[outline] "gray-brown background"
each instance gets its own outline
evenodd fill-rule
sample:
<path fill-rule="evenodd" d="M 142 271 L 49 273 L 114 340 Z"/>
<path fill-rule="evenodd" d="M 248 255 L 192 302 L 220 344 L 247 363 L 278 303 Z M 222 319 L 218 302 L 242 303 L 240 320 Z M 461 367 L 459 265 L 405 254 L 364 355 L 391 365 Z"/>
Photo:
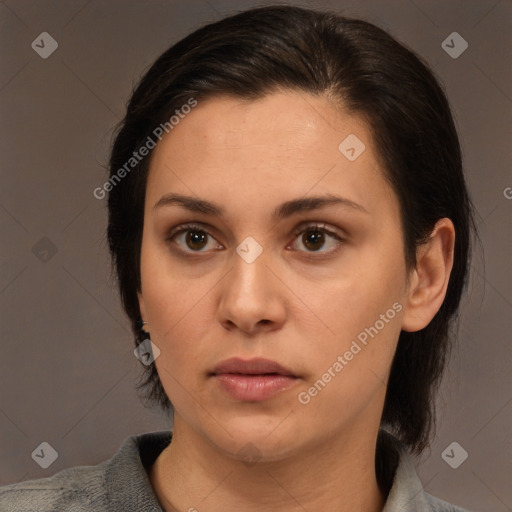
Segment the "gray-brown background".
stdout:
<path fill-rule="evenodd" d="M 267 3 L 235 0 L 148 1 L 94 0 L 45 1 L 3 0 L 0 5 L 2 71 L 0 77 L 1 133 L 1 169 L 0 212 L 2 252 L 0 283 L 1 341 L 0 376 L 0 484 L 49 475 L 71 465 L 94 464 L 111 456 L 127 435 L 169 428 L 169 421 L 158 411 L 144 408 L 134 390 L 140 364 L 133 355 L 132 340 L 111 279 L 104 233 L 106 222 L 105 202 L 93 197 L 93 189 L 104 184 L 106 161 L 112 129 L 122 116 L 124 105 L 137 78 L 165 48 L 202 24 L 238 10 Z M 511 255 L 512 182 L 511 167 L 511 28 L 512 6 L 511 0 L 435 0 L 348 1 L 289 2 L 308 7 L 326 7 L 379 24 L 419 53 L 430 63 L 446 86 L 459 128 L 467 172 L 484 250 L 475 252 L 468 298 L 464 302 L 458 349 L 454 351 L 440 397 L 438 431 L 431 448 L 416 465 L 427 492 L 476 511 L 512 511 L 512 446 L 511 325 L 512 312 Z M 58 459 L 46 470 L 38 466 L 30 455 L 45 440 L 58 452 Z M 440 455 L 455 440 L 469 453 L 468 460 L 453 470 Z M 58 41 L 58 50 L 43 60 L 30 45 L 44 31 Z M 456 59 L 447 54 L 441 44 L 454 31 L 468 41 L 468 49 Z"/>

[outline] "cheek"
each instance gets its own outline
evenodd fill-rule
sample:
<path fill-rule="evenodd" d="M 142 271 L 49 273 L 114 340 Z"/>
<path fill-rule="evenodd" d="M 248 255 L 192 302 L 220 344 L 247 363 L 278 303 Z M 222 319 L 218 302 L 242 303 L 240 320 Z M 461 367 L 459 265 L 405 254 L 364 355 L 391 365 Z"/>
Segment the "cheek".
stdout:
<path fill-rule="evenodd" d="M 393 249 L 375 254 L 360 254 L 347 267 L 351 270 L 338 279 L 328 281 L 318 286 L 308 299 L 308 307 L 318 315 L 303 325 L 305 334 L 304 357 L 309 361 L 313 370 L 311 382 L 320 381 L 312 393 L 322 397 L 317 404 L 326 403 L 331 399 L 348 407 L 359 396 L 363 402 L 373 393 L 385 386 L 401 329 L 401 320 L 404 308 L 405 268 L 403 261 L 394 255 Z M 308 339 L 315 339 L 314 344 L 308 344 Z"/>
<path fill-rule="evenodd" d="M 327 424 L 330 430 L 336 431 L 341 424 L 361 416 L 365 410 L 380 414 L 378 409 L 385 395 L 388 377 L 400 331 L 401 306 L 398 302 L 392 303 L 384 300 L 381 307 L 365 308 L 365 302 L 349 307 L 340 314 L 339 308 L 332 311 L 331 318 L 336 335 L 328 334 L 320 337 L 321 343 L 306 349 L 304 354 L 312 371 L 310 377 L 299 391 L 296 401 L 304 407 L 304 412 L 315 423 L 321 422 L 323 429 Z"/>
<path fill-rule="evenodd" d="M 193 314 L 195 308 L 201 307 L 201 302 L 208 292 L 208 278 L 195 280 L 187 278 L 172 265 L 172 260 L 165 247 L 148 236 L 148 239 L 143 242 L 141 254 L 141 269 L 142 295 L 145 309 L 151 328 L 151 334 L 165 341 L 179 324 L 187 320 L 188 315 Z"/>
<path fill-rule="evenodd" d="M 384 251 L 379 254 L 370 254 L 371 250 L 355 253 L 351 258 L 346 260 L 345 268 L 340 271 L 338 277 L 325 280 L 321 283 L 314 285 L 314 291 L 304 298 L 304 302 L 308 305 L 311 310 L 318 314 L 319 328 L 323 326 L 326 335 L 342 340 L 352 339 L 365 329 L 375 324 L 388 311 L 386 326 L 398 323 L 397 315 L 399 307 L 392 308 L 395 302 L 403 305 L 405 289 L 405 265 L 393 255 L 393 250 L 389 256 Z"/>
<path fill-rule="evenodd" d="M 181 411 L 194 406 L 194 401 L 190 398 L 199 394 L 204 382 L 206 368 L 203 355 L 212 353 L 211 347 L 207 344 L 209 327 L 197 319 L 206 318 L 209 299 L 204 293 L 184 293 L 182 298 L 182 283 L 178 281 L 171 287 L 163 289 L 162 285 L 149 290 L 150 297 L 149 302 L 151 332 L 151 339 L 160 349 L 160 355 L 155 362 L 157 370 L 165 392 L 176 409 Z M 163 280 L 158 283 L 164 285 Z"/>
<path fill-rule="evenodd" d="M 151 338 L 161 351 L 156 363 L 162 382 L 173 385 L 173 377 L 182 381 L 181 373 L 185 374 L 183 368 L 193 366 L 195 354 L 202 349 L 201 340 L 205 339 L 204 335 L 204 326 L 196 320 L 203 316 L 204 308 L 209 306 L 208 290 L 212 287 L 204 280 L 191 281 L 169 267 L 170 258 L 166 258 L 163 252 L 148 243 L 142 247 L 141 262 L 142 297 Z"/>

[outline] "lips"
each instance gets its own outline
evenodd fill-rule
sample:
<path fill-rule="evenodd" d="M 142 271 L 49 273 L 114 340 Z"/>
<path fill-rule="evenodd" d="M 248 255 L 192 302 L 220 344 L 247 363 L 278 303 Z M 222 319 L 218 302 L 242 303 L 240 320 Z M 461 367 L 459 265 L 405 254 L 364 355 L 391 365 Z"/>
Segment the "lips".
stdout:
<path fill-rule="evenodd" d="M 232 358 L 217 365 L 211 375 L 222 391 L 237 401 L 254 402 L 259 402 L 271 399 L 276 395 L 293 386 L 300 378 L 292 373 L 293 372 L 274 361 L 263 359 L 254 359 L 246 361 L 238 358 Z"/>
<path fill-rule="evenodd" d="M 239 358 L 233 358 L 222 362 L 215 367 L 212 374 L 232 374 L 255 375 L 276 374 L 295 377 L 292 371 L 271 360 L 260 358 L 253 359 L 245 361 Z"/>

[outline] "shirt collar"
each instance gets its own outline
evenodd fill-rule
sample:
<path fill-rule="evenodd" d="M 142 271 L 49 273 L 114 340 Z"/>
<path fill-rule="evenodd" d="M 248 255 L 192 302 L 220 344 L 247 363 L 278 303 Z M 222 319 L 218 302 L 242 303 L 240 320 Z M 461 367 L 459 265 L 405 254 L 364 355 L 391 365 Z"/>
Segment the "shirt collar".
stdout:
<path fill-rule="evenodd" d="M 404 445 L 395 437 L 386 431 L 381 429 L 380 433 L 388 440 L 387 446 L 396 451 L 398 455 L 398 465 L 395 472 L 392 485 L 386 502 L 382 512 L 405 512 L 413 510 L 419 512 L 430 510 L 422 485 L 418 477 L 411 458 Z"/>
<path fill-rule="evenodd" d="M 137 496 L 139 511 L 156 512 L 162 510 L 151 485 L 148 475 L 147 470 L 165 447 L 172 441 L 172 431 L 159 431 L 129 437 L 124 443 L 119 451 L 109 462 L 106 474 L 107 493 L 111 504 L 117 506 L 119 510 L 130 510 L 133 506 L 133 497 Z M 398 455 L 398 463 L 384 508 L 382 512 L 407 512 L 413 510 L 417 512 L 430 510 L 424 491 L 411 459 L 404 445 L 393 435 L 381 429 L 379 434 L 388 441 L 382 444 L 382 449 L 386 451 L 384 457 L 393 455 L 388 450 L 394 450 Z"/>

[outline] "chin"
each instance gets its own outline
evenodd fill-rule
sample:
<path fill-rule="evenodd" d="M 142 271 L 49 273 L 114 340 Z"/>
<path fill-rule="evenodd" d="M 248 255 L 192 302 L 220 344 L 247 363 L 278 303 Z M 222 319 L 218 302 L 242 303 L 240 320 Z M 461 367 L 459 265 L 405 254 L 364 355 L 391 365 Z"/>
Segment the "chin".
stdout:
<path fill-rule="evenodd" d="M 294 417 L 290 412 L 271 417 L 267 415 L 248 415 L 244 417 L 235 417 L 216 425 L 213 431 L 205 432 L 211 443 L 228 456 L 248 463 L 263 462 L 271 462 L 284 459 L 299 448 L 301 436 L 296 424 L 290 420 Z M 315 430 L 310 428 L 310 432 Z"/>

